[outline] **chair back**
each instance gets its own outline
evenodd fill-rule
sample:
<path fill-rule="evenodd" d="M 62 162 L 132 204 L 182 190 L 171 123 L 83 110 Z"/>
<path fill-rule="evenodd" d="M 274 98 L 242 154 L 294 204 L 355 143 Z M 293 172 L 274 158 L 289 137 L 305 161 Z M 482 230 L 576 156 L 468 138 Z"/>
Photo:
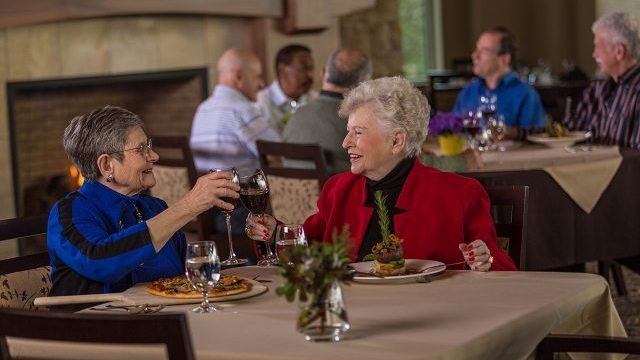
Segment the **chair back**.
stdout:
<path fill-rule="evenodd" d="M 182 360 L 189 360 L 194 359 L 193 348 L 185 314 L 180 313 L 164 314 L 158 314 L 151 316 L 114 315 L 110 316 L 95 314 L 74 314 L 58 312 L 38 312 L 10 309 L 0 309 L 0 353 L 3 359 L 9 359 L 13 358 L 10 354 L 5 337 L 14 337 L 30 339 L 65 341 L 79 343 L 123 344 L 165 344 L 169 359 Z"/>
<path fill-rule="evenodd" d="M 153 136 L 153 149 L 161 156 L 154 166 L 154 174 L 156 181 L 156 185 L 150 189 L 151 195 L 164 200 L 170 207 L 189 192 L 196 183 L 198 176 L 194 163 L 193 157 L 188 138 L 183 136 L 165 136 L 157 137 Z M 213 226 L 210 221 L 211 216 L 209 212 L 205 212 L 184 227 L 188 231 L 196 232 L 201 240 L 204 240 L 209 234 L 213 232 Z"/>
<path fill-rule="evenodd" d="M 0 307 L 40 310 L 45 308 L 39 308 L 33 305 L 33 299 L 42 296 L 47 296 L 51 287 L 50 278 L 49 256 L 47 252 L 39 253 L 0 260 Z M 46 234 L 48 219 L 47 213 L 41 215 L 10 219 L 0 220 L 0 242 L 38 235 Z"/>
<path fill-rule="evenodd" d="M 497 234 L 498 245 L 510 255 L 517 267 L 521 270 L 525 270 L 527 215 L 528 209 L 529 187 L 518 185 L 511 185 L 507 186 L 485 186 L 491 205 L 491 213 L 495 226 Z"/>
<path fill-rule="evenodd" d="M 268 179 L 270 187 L 270 203 L 273 215 L 277 218 L 289 223 L 303 223 L 306 218 L 317 211 L 316 204 L 322 187 L 328 178 L 328 171 L 325 157 L 321 147 L 316 144 L 281 143 L 258 140 L 257 145 L 261 167 Z M 314 166 L 311 168 L 301 168 L 289 166 L 288 160 L 298 161 L 302 160 Z"/>
<path fill-rule="evenodd" d="M 552 360 L 556 358 L 555 353 L 577 352 L 582 353 L 600 353 L 623 354 L 640 354 L 640 339 L 636 337 L 632 338 L 598 336 L 580 335 L 547 335 L 539 344 L 536 351 L 536 360 Z"/>

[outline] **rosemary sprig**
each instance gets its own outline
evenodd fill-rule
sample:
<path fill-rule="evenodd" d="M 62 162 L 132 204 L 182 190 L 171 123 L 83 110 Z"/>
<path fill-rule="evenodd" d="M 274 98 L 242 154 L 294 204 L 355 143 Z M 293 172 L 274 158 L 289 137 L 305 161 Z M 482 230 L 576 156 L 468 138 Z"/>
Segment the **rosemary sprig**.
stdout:
<path fill-rule="evenodd" d="M 376 206 L 379 219 L 378 222 L 381 230 L 382 240 L 383 247 L 389 247 L 390 245 L 389 239 L 390 235 L 390 225 L 389 212 L 386 203 L 386 199 L 387 197 L 383 195 L 382 191 L 379 190 L 374 193 L 374 201 Z"/>

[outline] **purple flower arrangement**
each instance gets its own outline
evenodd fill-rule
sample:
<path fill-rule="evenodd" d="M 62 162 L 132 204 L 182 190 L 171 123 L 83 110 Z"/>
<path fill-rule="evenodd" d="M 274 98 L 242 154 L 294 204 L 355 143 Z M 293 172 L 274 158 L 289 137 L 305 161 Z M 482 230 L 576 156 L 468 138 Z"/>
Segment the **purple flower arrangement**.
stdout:
<path fill-rule="evenodd" d="M 462 117 L 458 115 L 453 113 L 449 113 L 437 112 L 431 119 L 428 126 L 429 134 L 435 137 L 443 135 L 448 135 L 459 134 L 463 132 L 463 122 Z"/>

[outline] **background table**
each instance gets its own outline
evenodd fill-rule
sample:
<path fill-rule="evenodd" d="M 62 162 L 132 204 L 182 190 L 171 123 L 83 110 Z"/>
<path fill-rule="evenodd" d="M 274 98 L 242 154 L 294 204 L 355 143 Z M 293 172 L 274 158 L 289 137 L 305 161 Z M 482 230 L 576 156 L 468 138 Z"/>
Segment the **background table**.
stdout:
<path fill-rule="evenodd" d="M 530 189 L 527 236 L 527 269 L 538 270 L 569 266 L 595 260 L 609 260 L 622 257 L 640 255 L 640 222 L 635 220 L 640 218 L 640 152 L 628 149 L 621 149 L 623 160 L 616 174 L 592 211 L 588 214 L 575 204 L 546 171 L 536 169 L 528 170 L 484 172 L 468 172 L 463 174 L 477 179 L 485 185 L 528 185 Z"/>

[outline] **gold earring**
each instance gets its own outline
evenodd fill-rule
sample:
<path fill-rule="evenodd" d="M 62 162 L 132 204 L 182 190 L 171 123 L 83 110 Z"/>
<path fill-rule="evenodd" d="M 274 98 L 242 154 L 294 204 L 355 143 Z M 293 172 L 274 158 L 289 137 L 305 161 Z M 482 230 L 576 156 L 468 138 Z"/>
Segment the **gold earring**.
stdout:
<path fill-rule="evenodd" d="M 110 183 L 114 181 L 114 177 L 113 174 L 109 174 L 107 178 L 106 177 L 106 181 Z"/>

